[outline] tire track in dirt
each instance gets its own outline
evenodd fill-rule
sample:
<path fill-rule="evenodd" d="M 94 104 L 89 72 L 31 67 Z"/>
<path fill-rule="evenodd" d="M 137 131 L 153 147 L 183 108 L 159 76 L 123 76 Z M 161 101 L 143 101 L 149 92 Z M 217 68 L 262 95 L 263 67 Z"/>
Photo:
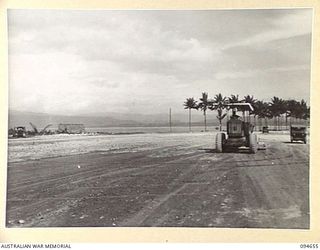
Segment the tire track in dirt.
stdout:
<path fill-rule="evenodd" d="M 155 154 L 150 158 L 151 151 L 119 155 L 106 154 L 102 156 L 96 153 L 77 158 L 73 157 L 57 158 L 53 160 L 72 162 L 76 159 L 80 162 L 92 162 L 93 166 L 85 173 L 77 173 L 78 169 L 74 168 L 68 172 L 69 177 L 64 175 L 63 167 L 56 169 L 54 178 L 50 171 L 46 178 L 50 181 L 29 187 L 28 183 L 19 182 L 23 188 L 15 190 L 9 189 L 9 202 L 29 202 L 28 206 L 20 206 L 15 209 L 11 205 L 7 211 L 7 222 L 25 215 L 25 225 L 10 224 L 10 226 L 28 227 L 39 226 L 153 226 L 246 227 L 306 228 L 308 224 L 308 206 L 302 207 L 308 198 L 307 176 L 308 148 L 303 145 L 295 145 L 274 141 L 268 141 L 269 148 L 256 154 L 238 153 L 226 153 L 221 154 L 204 152 L 194 148 L 194 154 L 180 155 L 182 150 L 173 153 L 166 147 L 162 151 L 166 155 Z M 34 199 L 36 194 L 43 187 L 47 188 L 44 198 Z M 35 189 L 26 195 L 24 199 L 20 199 L 25 189 Z M 32 175 L 29 184 L 34 184 L 39 178 Z M 39 168 L 46 161 L 40 160 Z M 105 162 L 113 167 L 105 168 Z M 37 218 L 40 211 L 43 219 Z M 299 184 L 299 178 L 306 178 Z M 66 177 L 62 180 L 59 176 Z"/>
<path fill-rule="evenodd" d="M 187 184 L 183 184 L 183 185 L 167 194 L 156 198 L 157 199 L 153 200 L 149 203 L 137 213 L 134 216 L 127 219 L 126 220 L 119 223 L 119 226 L 133 226 L 142 225 L 144 221 L 148 218 L 153 211 L 158 208 L 164 203 L 170 199 L 173 196 L 185 188 Z"/>
<path fill-rule="evenodd" d="M 97 178 L 100 176 L 106 176 L 120 174 L 137 170 L 144 168 L 153 167 L 159 165 L 159 163 L 154 163 L 156 164 L 151 164 L 147 166 L 141 166 L 133 168 L 128 169 L 128 167 L 127 166 L 123 167 L 119 170 L 115 171 L 111 173 L 107 173 L 106 175 L 102 175 L 100 174 L 106 171 L 110 171 L 110 169 L 107 169 L 103 167 L 99 167 L 98 169 L 94 169 L 82 170 L 81 168 L 81 172 L 67 175 L 68 176 L 60 176 L 55 178 L 51 178 L 43 181 L 38 181 L 33 177 L 32 179 L 19 183 L 12 184 L 8 187 L 8 191 L 12 192 L 21 189 L 27 189 L 28 187 L 46 184 L 51 182 L 62 181 L 66 179 L 75 178 L 79 176 L 84 180 L 80 180 L 81 182 L 85 181 L 89 178 Z M 196 156 L 200 153 L 195 153 L 195 154 L 185 157 L 185 159 L 190 159 L 196 155 Z M 119 162 L 115 165 L 126 165 L 126 162 Z M 171 161 L 165 164 L 176 163 L 174 162 L 180 159 L 175 159 Z M 116 164 L 112 163 L 109 163 L 109 165 L 113 166 Z M 83 174 L 88 174 L 89 176 L 87 177 L 83 176 Z M 97 174 L 92 176 L 93 172 L 97 172 Z M 131 161 L 131 164 L 133 164 L 133 161 Z"/>
<path fill-rule="evenodd" d="M 169 214 L 164 212 L 167 209 L 164 207 L 168 206 L 169 201 L 174 200 L 178 197 L 185 198 L 183 197 L 188 197 L 192 198 L 195 194 L 194 192 L 187 192 L 187 189 L 192 186 L 196 187 L 203 186 L 207 189 L 211 185 L 211 181 L 197 181 L 193 178 L 198 175 L 204 171 L 199 168 L 199 166 L 204 164 L 202 158 L 203 155 L 200 155 L 197 160 L 194 164 L 188 164 L 186 159 L 181 159 L 182 163 L 186 165 L 183 173 L 173 182 L 168 185 L 177 185 L 177 187 L 168 193 L 157 197 L 153 200 L 144 206 L 139 212 L 135 214 L 131 217 L 119 223 L 119 226 L 162 226 L 169 221 L 170 221 Z M 223 160 L 225 156 L 221 154 L 215 158 L 214 163 L 220 165 Z M 216 170 L 216 173 L 222 171 L 220 170 Z M 208 164 L 207 160 L 205 164 Z M 176 209 L 173 206 L 172 209 Z M 182 191 L 186 190 L 185 192 Z"/>
<path fill-rule="evenodd" d="M 246 209 L 246 214 L 250 227 L 293 228 L 308 228 L 308 218 L 301 219 L 303 209 L 299 210 L 300 204 L 308 203 L 308 196 L 305 190 L 309 188 L 300 184 L 299 179 L 300 176 L 305 176 L 307 172 L 301 172 L 300 168 L 305 170 L 308 165 L 308 149 L 303 144 L 299 149 L 293 145 L 283 143 L 271 142 L 266 154 L 267 159 L 272 163 L 256 170 L 249 168 L 239 168 L 240 178 L 244 196 L 243 198 L 245 202 L 242 206 Z M 285 154 L 291 155 L 290 161 L 276 156 Z M 297 189 L 297 184 L 301 187 Z M 308 183 L 304 181 L 304 185 Z"/>
<path fill-rule="evenodd" d="M 35 186 L 34 188 L 35 190 L 37 185 L 51 183 L 53 190 L 57 190 L 58 185 L 68 185 L 72 184 L 76 185 L 80 183 L 91 182 L 96 178 L 100 178 L 106 176 L 114 176 L 114 180 L 111 182 L 116 182 L 123 178 L 123 174 L 134 173 L 143 175 L 150 171 L 155 169 L 168 168 L 168 165 L 173 164 L 180 159 L 176 159 L 169 161 L 167 165 L 162 166 L 160 163 L 156 164 L 151 164 L 134 168 L 130 168 L 124 167 L 123 169 L 115 171 L 105 170 L 107 169 L 97 170 L 98 174 L 92 175 L 92 170 L 85 171 L 85 174 L 89 174 L 84 178 L 82 172 L 75 175 L 80 178 L 73 182 L 64 183 L 66 182 L 60 178 L 51 179 L 46 182 L 40 183 L 35 183 L 28 185 L 20 186 L 19 189 L 9 189 L 11 200 L 9 197 L 7 202 L 22 201 L 27 202 L 28 199 L 15 199 L 13 191 L 17 191 L 18 195 L 20 190 L 24 190 Z M 9 217 L 15 217 L 10 215 L 26 210 L 32 211 L 32 208 L 41 207 L 45 206 L 45 204 L 51 201 L 58 200 L 66 200 L 66 196 L 74 194 L 80 194 L 78 193 L 84 190 L 72 190 L 61 194 L 61 199 L 57 198 L 50 199 L 44 198 L 36 200 L 34 199 L 29 199 L 29 204 L 22 206 L 20 206 L 15 209 L 11 208 L 8 212 Z M 198 151 L 195 155 L 184 157 L 184 159 L 191 160 L 198 157 L 199 153 Z M 107 182 L 104 184 L 107 186 L 112 184 Z M 108 173 L 102 174 L 101 173 L 106 171 L 110 171 Z M 69 175 L 62 179 L 71 178 Z M 76 206 L 77 202 L 73 202 L 73 206 Z M 66 207 L 64 209 L 60 211 L 66 211 Z M 48 188 L 48 184 L 44 186 Z M 71 177 L 75 177 L 73 174 Z M 68 198 L 68 199 L 72 200 L 72 198 Z M 76 201 L 79 199 L 74 199 Z M 26 225 L 32 225 L 30 224 L 26 224 Z"/>
<path fill-rule="evenodd" d="M 75 174 L 75 168 L 80 164 L 81 166 L 83 162 L 86 170 L 82 167 L 81 171 L 89 171 L 105 170 L 105 167 L 94 163 L 98 163 L 102 160 L 106 160 L 106 155 L 96 154 L 95 152 L 93 162 L 89 162 L 89 165 L 86 160 L 84 155 L 73 156 L 65 157 L 54 157 L 41 160 L 41 165 L 39 162 L 40 160 L 36 160 L 31 162 L 27 162 L 15 164 L 13 165 L 19 165 L 14 168 L 20 168 L 20 170 L 12 169 L 13 168 L 9 165 L 8 177 L 13 176 L 19 176 L 21 180 L 22 176 L 24 180 L 23 182 L 18 182 L 14 179 L 10 180 L 10 187 L 17 185 L 29 184 L 33 182 L 39 182 L 39 175 L 41 175 L 41 170 L 45 173 L 41 178 L 45 180 L 54 176 L 63 174 L 65 176 L 68 172 L 70 177 L 74 176 L 78 174 L 78 169 Z M 108 161 L 104 165 L 115 168 L 119 165 L 123 165 L 132 162 L 139 161 L 145 155 L 135 155 L 128 159 L 126 155 L 122 155 L 122 162 L 114 162 L 115 155 L 110 155 Z M 24 173 L 30 175 L 28 179 L 26 175 L 20 175 L 20 171 Z M 48 168 L 54 173 L 50 176 L 51 172 L 48 173 Z M 40 172 L 36 177 L 34 173 Z M 28 167 L 31 163 L 32 167 Z M 67 164 L 69 167 L 65 168 Z M 28 171 L 25 170 L 26 166 Z M 66 159 L 66 162 L 62 161 Z M 119 155 L 116 156 L 119 157 Z"/>

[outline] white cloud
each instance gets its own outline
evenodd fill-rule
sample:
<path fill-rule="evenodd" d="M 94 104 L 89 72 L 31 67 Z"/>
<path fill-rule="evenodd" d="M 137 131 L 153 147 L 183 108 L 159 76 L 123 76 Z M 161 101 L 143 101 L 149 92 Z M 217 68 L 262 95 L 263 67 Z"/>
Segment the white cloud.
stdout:
<path fill-rule="evenodd" d="M 264 46 L 264 44 L 275 40 L 286 39 L 297 36 L 305 35 L 311 33 L 312 21 L 311 9 L 303 9 L 299 11 L 300 12 L 295 11 L 276 19 L 272 20 L 269 27 L 253 36 L 240 41 L 235 42 L 227 45 L 222 49 L 226 49 L 241 46 L 246 46 L 253 45 Z"/>
<path fill-rule="evenodd" d="M 232 73 L 228 71 L 224 72 L 220 72 L 215 75 L 216 79 L 220 80 L 229 79 L 237 79 L 241 80 L 241 78 L 257 78 L 255 77 L 260 76 L 263 74 L 270 74 L 285 72 L 289 74 L 291 73 L 289 72 L 302 71 L 310 71 L 310 66 L 308 65 L 299 65 L 299 66 L 279 67 L 251 70 L 245 70 L 233 72 Z"/>
<path fill-rule="evenodd" d="M 311 10 L 261 11 L 205 11 L 155 12 L 141 11 L 68 11 L 10 10 L 9 15 L 10 108 L 14 109 L 56 113 L 67 113 L 71 114 L 101 111 L 114 111 L 115 107 L 120 112 L 154 112 L 155 108 L 158 112 L 167 111 L 169 105 L 178 109 L 182 108 L 182 103 L 186 97 L 200 95 L 203 90 L 213 94 L 217 92 L 238 92 L 237 88 L 229 89 L 227 81 L 248 78 L 253 82 L 258 82 L 261 75 L 276 82 L 271 76 L 280 72 L 300 72 L 303 66 L 306 72 L 310 66 L 308 60 L 309 43 L 310 37 L 306 36 L 301 40 L 294 37 L 310 33 L 311 29 Z M 269 91 L 259 92 L 259 88 L 248 82 L 252 95 L 256 92 L 263 98 L 273 90 L 270 84 Z M 309 80 L 304 72 L 299 78 L 302 83 L 295 82 L 295 87 L 304 89 Z M 289 39 L 279 43 L 279 39 Z M 279 94 L 286 92 L 277 89 Z M 283 76 L 279 76 L 279 81 L 283 80 Z M 309 93 L 301 92 L 305 97 Z M 289 54 L 287 48 L 294 52 Z"/>

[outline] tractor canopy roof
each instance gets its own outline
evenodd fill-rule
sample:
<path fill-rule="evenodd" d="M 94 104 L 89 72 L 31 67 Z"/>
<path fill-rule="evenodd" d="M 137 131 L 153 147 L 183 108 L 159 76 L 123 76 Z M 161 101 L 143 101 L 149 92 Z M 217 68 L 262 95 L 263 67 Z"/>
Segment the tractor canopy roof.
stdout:
<path fill-rule="evenodd" d="M 253 111 L 254 109 L 250 103 L 244 103 L 240 102 L 238 103 L 230 103 L 222 104 L 222 106 L 229 108 L 236 108 L 241 111 Z M 209 103 L 214 106 L 218 106 L 221 105 L 217 103 L 212 99 L 208 100 Z"/>
<path fill-rule="evenodd" d="M 251 104 L 249 103 L 229 103 L 231 104 L 226 104 L 227 107 L 232 108 L 237 108 L 238 110 L 245 111 L 252 111 L 254 110 Z"/>

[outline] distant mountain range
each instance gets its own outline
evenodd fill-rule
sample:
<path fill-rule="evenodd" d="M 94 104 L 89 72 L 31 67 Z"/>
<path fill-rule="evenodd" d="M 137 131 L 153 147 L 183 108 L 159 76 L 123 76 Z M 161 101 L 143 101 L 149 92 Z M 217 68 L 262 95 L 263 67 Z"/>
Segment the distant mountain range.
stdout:
<path fill-rule="evenodd" d="M 72 116 L 41 113 L 21 111 L 9 110 L 9 128 L 17 126 L 25 126 L 29 129 L 31 129 L 30 122 L 37 126 L 38 128 L 42 128 L 49 124 L 52 124 L 52 128 L 57 128 L 59 123 L 80 123 L 85 125 L 85 127 L 127 127 L 148 126 L 152 127 L 159 126 L 169 126 L 169 114 L 135 114 L 131 113 L 127 114 L 114 112 L 110 113 L 99 113 L 78 115 Z M 172 113 L 172 126 L 188 126 L 188 113 L 187 109 L 185 113 Z M 203 125 L 203 114 L 200 112 L 192 111 L 192 125 Z M 207 116 L 207 124 L 217 126 L 218 124 L 215 112 L 209 112 Z"/>

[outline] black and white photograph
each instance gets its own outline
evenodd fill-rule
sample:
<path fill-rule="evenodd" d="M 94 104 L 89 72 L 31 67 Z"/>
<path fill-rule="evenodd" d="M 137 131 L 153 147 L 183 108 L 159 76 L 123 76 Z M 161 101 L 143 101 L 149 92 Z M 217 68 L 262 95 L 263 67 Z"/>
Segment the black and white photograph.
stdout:
<path fill-rule="evenodd" d="M 7 9 L 8 49 L 8 107 L 6 209 L 5 228 L 82 227 L 142 227 L 310 229 L 310 93 L 313 8 L 168 10 L 136 9 L 107 10 L 37 9 Z"/>

